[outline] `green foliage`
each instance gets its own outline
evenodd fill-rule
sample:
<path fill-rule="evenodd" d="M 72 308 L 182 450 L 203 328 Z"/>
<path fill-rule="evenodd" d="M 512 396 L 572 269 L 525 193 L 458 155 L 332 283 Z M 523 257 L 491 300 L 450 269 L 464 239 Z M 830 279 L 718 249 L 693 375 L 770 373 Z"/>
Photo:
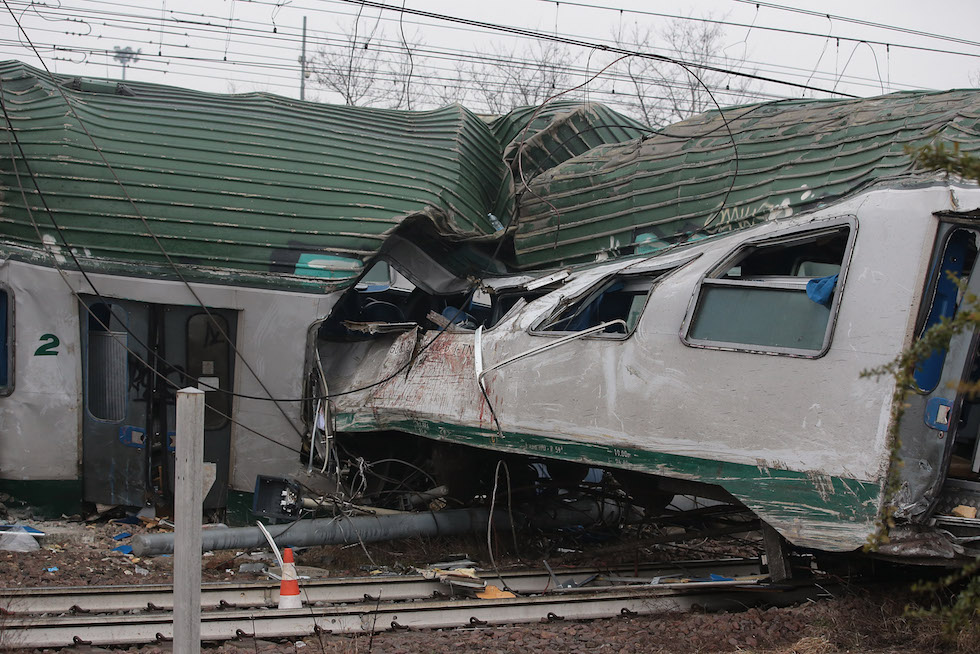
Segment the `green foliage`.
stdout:
<path fill-rule="evenodd" d="M 915 617 L 940 617 L 942 629 L 947 635 L 955 636 L 968 629 L 973 628 L 980 615 L 980 558 L 977 559 L 958 570 L 934 582 L 921 582 L 914 585 L 912 590 L 916 592 L 943 595 L 952 593 L 952 601 L 938 607 L 909 610 L 908 614 Z"/>
<path fill-rule="evenodd" d="M 953 143 L 950 151 L 943 142 L 933 145 L 928 145 L 917 148 L 906 146 L 905 150 L 912 157 L 914 164 L 918 167 L 934 171 L 944 171 L 951 174 L 955 174 L 965 179 L 969 179 L 980 182 L 980 158 L 969 153 L 961 152 L 959 143 Z"/>

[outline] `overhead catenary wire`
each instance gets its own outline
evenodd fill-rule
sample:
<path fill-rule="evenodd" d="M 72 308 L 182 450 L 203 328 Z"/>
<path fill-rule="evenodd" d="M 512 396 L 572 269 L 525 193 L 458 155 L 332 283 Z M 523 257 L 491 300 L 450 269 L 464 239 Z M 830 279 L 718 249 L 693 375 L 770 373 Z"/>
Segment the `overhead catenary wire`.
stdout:
<path fill-rule="evenodd" d="M 671 57 L 635 51 L 608 43 L 594 43 L 583 40 L 579 37 L 553 35 L 537 31 L 459 18 L 405 7 L 403 12 L 431 18 L 479 27 L 485 30 L 497 31 L 525 37 L 548 40 L 569 45 L 592 47 L 615 54 L 633 54 L 663 61 L 675 61 Z M 699 68 L 725 74 L 749 78 L 797 87 L 802 87 L 800 83 L 738 71 L 723 67 L 697 64 Z M 393 7 L 382 3 L 365 1 L 364 5 L 381 9 L 403 11 L 401 7 Z M 361 5 L 360 0 L 339 0 L 351 4 Z M 814 87 L 815 91 L 830 92 L 826 89 Z"/>
<path fill-rule="evenodd" d="M 201 23 L 201 25 L 210 29 L 218 29 L 216 24 L 219 17 L 214 17 L 214 20 L 207 20 L 189 21 L 187 22 Z M 231 61 L 227 62 L 222 61 L 220 57 L 216 56 L 211 62 L 217 65 L 235 65 L 242 62 L 235 62 Z M 261 30 L 256 28 L 248 30 L 252 33 L 264 36 L 273 36 L 273 33 L 266 30 Z M 291 69 L 295 66 L 290 59 L 282 59 L 284 63 L 282 67 Z M 251 66 L 259 70 L 262 66 L 262 62 L 252 62 Z M 615 100 L 611 96 L 607 95 L 607 101 Z M 215 48 L 216 52 L 221 52 L 220 45 Z M 103 50 L 102 54 L 108 56 L 108 54 Z M 188 58 L 183 61 L 188 61 L 194 58 Z M 731 97 L 739 97 L 736 93 Z M 155 17 L 152 17 L 154 21 L 159 20 Z M 181 59 L 174 58 L 175 62 Z M 763 99 L 760 96 L 756 95 L 759 99 Z M 800 73 L 802 77 L 806 73 Z M 446 81 L 439 79 L 438 82 Z M 264 56 L 263 61 L 268 58 Z M 237 43 L 241 39 L 236 39 Z M 295 37 L 286 37 L 291 39 Z M 220 28 L 223 30 L 227 28 Z M 289 88 L 284 86 L 283 88 Z M 235 20 L 238 21 L 237 17 Z"/>
<path fill-rule="evenodd" d="M 272 64 L 268 63 L 260 65 L 246 62 L 219 62 L 215 59 L 200 57 L 184 57 L 170 55 L 169 59 L 183 61 L 186 65 L 209 71 L 218 70 L 209 64 L 216 63 L 251 70 L 260 68 L 271 69 Z M 506 80 L 487 77 L 478 82 L 463 82 L 453 79 L 452 86 L 468 93 L 492 90 L 506 91 L 510 86 Z M 783 96 L 759 90 L 727 89 L 718 84 L 712 88 L 732 99 L 749 100 L 775 99 Z M 398 73 L 390 71 L 379 71 L 371 68 L 355 67 L 352 72 L 354 76 L 392 84 L 399 83 L 401 79 Z M 447 80 L 437 73 L 444 72 L 452 73 L 452 69 L 444 67 L 430 67 L 433 74 L 413 73 L 413 78 L 425 82 L 434 87 L 448 85 Z M 610 105 L 623 105 L 629 94 L 618 93 L 613 89 L 598 88 L 589 92 Z M 479 57 L 471 60 L 489 65 L 514 65 L 518 67 L 531 66 L 531 62 L 525 63 L 520 60 Z M 685 88 L 669 81 L 657 81 L 651 78 L 642 78 L 642 83 L 666 88 Z M 422 84 L 422 93 L 429 95 L 429 107 L 441 104 L 439 97 L 431 97 L 433 92 Z M 429 55 L 429 59 L 465 61 L 465 56 L 455 57 L 439 54 Z M 185 70 L 181 75 L 203 79 L 213 79 L 213 73 L 193 73 Z M 611 81 L 620 80 L 629 81 L 625 75 L 612 71 L 607 71 L 605 78 Z M 669 99 L 652 89 L 643 96 L 653 100 L 664 100 Z M 291 71 L 293 66 L 290 59 L 274 68 L 283 72 Z M 242 77 L 226 77 L 230 84 L 251 83 L 249 79 Z M 143 55 L 143 62 L 150 64 L 159 59 L 154 55 Z M 110 52 L 101 49 L 86 51 L 91 54 L 111 56 Z M 291 84 L 275 83 L 278 87 L 286 91 L 292 90 Z M 571 75 L 579 74 L 575 68 L 560 69 Z M 5 48 L 0 40 L 0 52 Z"/>
<path fill-rule="evenodd" d="M 621 13 L 663 18 L 680 21 L 686 21 L 730 27 L 748 28 L 796 36 L 803 36 L 819 38 L 837 38 L 843 41 L 864 42 L 874 45 L 881 45 L 911 50 L 980 58 L 980 53 L 961 52 L 925 46 L 845 36 L 829 35 L 799 29 L 762 25 L 755 23 L 746 23 L 709 17 L 699 17 L 638 9 L 600 5 L 589 3 L 564 0 L 535 0 L 540 2 Z M 980 43 L 958 38 L 879 23 L 865 22 L 815 11 L 805 11 L 809 15 L 822 18 L 839 18 L 844 22 L 852 22 L 882 29 L 896 31 L 934 39 L 969 45 L 980 45 Z M 735 0 L 755 6 L 790 11 L 794 8 L 752 0 Z"/>
<path fill-rule="evenodd" d="M 56 7 L 44 7 L 49 12 L 63 11 L 65 18 L 57 19 L 43 18 L 48 21 L 69 19 L 84 20 L 78 16 L 104 21 L 131 18 L 141 31 L 159 27 L 166 21 L 195 29 L 206 29 L 224 35 L 228 33 L 251 33 L 270 37 L 283 36 L 287 42 L 298 42 L 300 35 L 287 28 L 274 27 L 269 31 L 267 23 L 234 17 L 230 20 L 226 17 L 198 12 L 188 12 L 172 9 L 168 10 L 170 17 L 154 15 L 148 6 L 144 13 L 139 13 L 140 7 L 127 3 L 108 0 L 89 0 L 88 5 L 108 7 L 101 10 L 82 5 L 60 4 Z M 824 39 L 829 37 L 851 42 L 864 41 L 874 45 L 957 56 L 980 57 L 980 52 L 964 52 L 914 44 L 822 33 L 776 26 L 752 24 L 707 16 L 695 16 L 581 2 L 566 2 L 562 0 L 535 0 L 542 3 L 563 4 L 567 6 L 633 15 L 740 28 L 748 28 L 790 35 Z M 797 12 L 820 18 L 834 18 L 842 22 L 913 35 L 923 38 L 980 47 L 980 42 L 898 26 L 832 15 L 822 12 L 802 10 Z M 349 15 L 323 7 L 327 5 L 338 5 L 348 0 L 325 0 L 302 10 L 327 15 Z M 752 0 L 739 0 L 751 5 L 784 11 L 795 11 L 790 8 Z M 283 3 L 252 0 L 251 4 L 281 7 Z M 15 4 L 21 4 L 27 9 L 38 5 L 21 0 L 11 0 Z"/>
<path fill-rule="evenodd" d="M 211 30 L 215 35 L 215 57 L 211 59 L 204 57 L 170 58 L 157 56 L 155 63 L 149 60 L 145 53 L 140 68 L 156 69 L 161 74 L 184 74 L 187 66 L 192 66 L 203 72 L 196 74 L 191 72 L 190 76 L 202 79 L 213 79 L 217 74 L 226 77 L 230 68 L 236 84 L 250 84 L 249 77 L 266 70 L 273 74 L 276 69 L 293 71 L 296 67 L 291 58 L 279 58 L 281 62 L 274 68 L 263 68 L 266 61 L 272 62 L 276 57 L 271 57 L 266 53 L 259 59 L 249 57 L 248 48 L 244 48 L 234 61 L 229 57 L 229 62 L 222 61 L 220 54 L 225 32 L 229 30 L 236 31 L 235 44 L 244 44 L 253 43 L 247 38 L 243 39 L 242 35 L 248 33 L 257 38 L 274 38 L 281 37 L 287 40 L 278 42 L 288 44 L 299 38 L 298 33 L 294 34 L 287 28 L 280 26 L 279 30 L 265 22 L 243 19 L 236 13 L 234 21 L 229 24 L 225 16 L 209 16 L 205 13 L 191 14 L 173 10 L 167 15 L 180 16 L 180 22 L 175 24 L 187 26 L 188 33 L 196 39 L 198 33 L 194 30 Z M 413 94 L 412 102 L 439 104 L 439 96 L 426 86 L 445 84 L 451 86 L 457 84 L 456 79 L 442 79 L 436 71 L 429 76 L 413 73 L 413 81 L 417 79 L 424 83 L 419 84 L 420 90 Z M 87 14 L 94 25 L 97 20 L 99 26 L 113 24 L 117 14 L 140 14 L 139 9 L 108 1 L 82 4 L 77 2 L 72 6 L 86 7 L 90 6 L 111 8 L 99 14 Z M 720 85 L 706 80 L 710 86 L 720 93 L 725 93 L 726 103 L 731 104 L 740 99 L 763 100 L 774 96 L 753 89 L 743 92 L 738 89 L 722 89 Z M 754 63 L 752 68 L 771 74 L 777 70 L 785 70 L 790 77 L 798 79 L 808 85 L 807 79 L 812 71 L 808 69 L 794 72 L 790 67 L 762 64 L 758 69 Z M 355 6 L 337 0 L 333 2 L 323 2 L 311 9 L 323 16 L 331 16 L 342 15 L 338 10 L 327 5 Z M 160 26 L 160 16 L 156 13 L 150 15 L 143 12 L 142 18 L 134 19 L 130 30 L 135 34 L 140 24 L 146 24 L 145 20 L 152 20 L 153 28 L 152 32 L 156 33 Z M 292 85 L 281 84 L 282 76 L 266 77 L 262 84 L 279 89 L 283 92 L 292 91 Z M 599 99 L 613 105 L 622 98 L 621 94 L 612 93 L 612 88 L 594 90 L 593 93 L 603 94 Z M 880 87 L 879 79 L 853 79 L 848 75 L 843 79 L 849 84 L 857 84 Z M 889 89 L 918 88 L 915 84 L 906 86 L 896 82 L 889 81 Z M 828 85 L 834 82 L 835 78 L 820 72 L 813 77 L 819 80 L 826 79 Z M 478 29 L 452 24 L 442 26 L 447 30 Z M 470 85 L 467 89 L 464 84 L 459 92 L 470 96 L 470 103 L 475 99 L 470 95 L 474 87 Z M 103 49 L 100 53 L 90 55 L 102 58 L 108 63 L 111 54 Z M 168 52 L 174 52 L 174 47 L 187 48 L 189 35 L 179 46 L 168 46 Z M 46 16 L 63 15 L 50 13 L 53 9 L 49 7 L 44 12 Z M 435 22 L 415 22 L 414 24 L 426 24 L 429 30 Z M 444 59 L 451 61 L 454 57 L 444 54 Z M 361 74 L 368 77 L 373 71 L 365 71 Z M 610 71 L 607 76 L 610 80 L 615 71 Z M 242 74 L 235 76 L 233 70 L 239 70 Z M 276 7 L 276 3 L 264 3 L 271 7 Z M 398 14 L 399 20 L 404 20 L 403 14 Z M 419 50 L 413 47 L 413 56 Z M 198 52 L 196 48 L 185 52 Z M 392 79 L 385 83 L 390 84 L 396 81 Z M 47 20 L 56 27 L 51 18 Z M 399 44 L 398 49 L 403 51 L 403 47 Z M 404 24 L 413 24 L 406 20 Z M 220 32 L 220 41 L 216 38 Z M 176 41 L 179 36 L 172 36 Z M 386 45 L 387 49 L 395 46 Z M 178 34 L 175 28 L 172 33 Z M 827 34 L 821 34 L 825 39 Z"/>
<path fill-rule="evenodd" d="M 949 36 L 912 28 L 901 27 L 873 21 L 829 14 L 825 12 L 771 3 L 758 0 L 733 0 L 736 2 L 754 5 L 774 10 L 801 14 L 818 17 L 828 17 L 834 20 L 863 26 L 904 33 L 917 36 L 980 47 L 980 41 Z M 892 45 L 897 47 L 897 43 Z"/>
<path fill-rule="evenodd" d="M 394 7 L 371 0 L 340 0 L 352 4 L 361 4 L 388 11 L 402 11 L 429 18 L 482 27 L 492 31 L 519 35 L 584 48 L 595 48 L 615 54 L 628 55 L 719 73 L 798 88 L 803 88 L 802 84 L 715 66 L 692 62 L 667 56 L 632 50 L 612 45 L 604 45 L 573 38 L 553 35 L 539 31 L 453 16 L 415 9 Z M 815 90 L 844 97 L 858 97 L 850 94 L 822 88 L 812 88 Z"/>
<path fill-rule="evenodd" d="M 222 70 L 226 67 L 235 67 L 255 70 L 256 74 L 266 69 L 270 72 L 293 70 L 295 65 L 291 57 L 268 55 L 259 60 L 249 61 L 224 60 L 219 56 L 220 48 L 216 47 L 209 50 L 215 53 L 214 57 L 173 54 L 165 56 L 143 53 L 143 66 L 157 62 L 166 64 L 158 71 L 169 75 L 169 63 L 174 60 L 191 64 L 212 64 L 207 70 Z M 514 66 L 533 65 L 534 62 L 513 56 L 502 57 L 476 51 L 416 46 L 413 51 L 435 60 L 443 60 L 457 63 L 463 61 Z M 112 52 L 104 48 L 86 48 L 75 46 L 51 45 L 59 52 L 75 52 L 87 55 L 112 56 Z M 374 38 L 372 47 L 394 53 L 404 51 L 404 45 L 392 41 L 387 45 L 383 39 Z M 321 44 L 329 46 L 332 41 L 345 47 L 351 42 L 348 36 L 340 34 L 320 40 Z M 571 74 L 579 74 L 583 69 L 571 64 L 554 64 L 558 69 Z M 731 95 L 761 96 L 766 94 L 756 91 L 745 92 L 737 90 L 728 90 Z M 352 69 L 351 74 L 376 75 L 382 71 Z M 198 75 L 185 72 L 181 74 L 210 80 L 214 75 Z M 444 83 L 449 81 L 442 77 L 431 78 L 433 83 Z M 603 89 L 599 89 L 592 92 L 605 93 L 607 97 L 617 95 Z M 850 83 L 863 83 L 862 78 L 849 78 Z M 194 51 L 209 52 L 208 47 L 198 46 Z M 246 48 L 233 54 L 247 55 L 251 52 Z M 618 74 L 614 71 L 606 76 L 613 80 Z M 435 67 L 435 71 L 452 71 L 452 69 Z M 279 83 L 279 87 L 291 89 L 291 85 Z M 790 67 L 781 67 L 789 71 L 795 70 Z M 37 31 L 57 31 L 38 29 Z M 249 82 L 242 78 L 240 82 Z"/>

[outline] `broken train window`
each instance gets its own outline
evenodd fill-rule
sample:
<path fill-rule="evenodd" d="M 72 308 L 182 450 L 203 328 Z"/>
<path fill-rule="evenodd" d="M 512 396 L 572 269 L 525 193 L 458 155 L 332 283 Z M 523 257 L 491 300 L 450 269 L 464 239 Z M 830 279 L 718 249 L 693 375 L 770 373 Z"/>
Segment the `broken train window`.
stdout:
<path fill-rule="evenodd" d="M 378 261 L 359 279 L 354 288 L 347 292 L 320 328 L 320 338 L 367 340 L 381 334 L 400 333 L 420 326 L 425 329 L 442 329 L 451 323 L 455 329 L 475 329 L 477 325 L 486 324 L 491 312 L 490 299 L 486 293 L 464 291 L 442 294 L 429 292 L 413 283 L 396 268 L 385 261 Z"/>
<path fill-rule="evenodd" d="M 607 323 L 611 323 L 599 334 L 631 334 L 635 329 L 655 281 L 668 271 L 659 271 L 651 274 L 617 275 L 607 280 L 567 305 L 560 305 L 559 310 L 539 325 L 534 331 L 539 332 L 578 332 Z"/>
<path fill-rule="evenodd" d="M 0 354 L 0 396 L 9 395 L 13 390 L 13 352 L 14 348 L 13 329 L 13 298 L 11 293 L 0 284 L 0 346 L 2 350 Z"/>
<path fill-rule="evenodd" d="M 819 357 L 829 345 L 839 293 L 839 285 L 854 230 L 850 223 L 839 226 L 744 244 L 705 277 L 700 285 L 684 341 L 693 346 L 732 346 L 737 349 Z"/>

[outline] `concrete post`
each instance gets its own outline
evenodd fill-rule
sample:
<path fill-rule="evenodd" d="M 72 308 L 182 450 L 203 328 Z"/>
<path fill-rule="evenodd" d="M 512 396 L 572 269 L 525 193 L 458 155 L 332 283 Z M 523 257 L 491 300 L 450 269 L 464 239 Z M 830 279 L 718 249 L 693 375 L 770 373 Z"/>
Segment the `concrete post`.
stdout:
<path fill-rule="evenodd" d="M 205 393 L 195 388 L 185 388 L 177 392 L 176 411 L 175 461 L 175 532 L 174 555 L 174 632 L 173 654 L 199 654 L 200 650 L 202 506 L 203 502 L 204 405 Z"/>

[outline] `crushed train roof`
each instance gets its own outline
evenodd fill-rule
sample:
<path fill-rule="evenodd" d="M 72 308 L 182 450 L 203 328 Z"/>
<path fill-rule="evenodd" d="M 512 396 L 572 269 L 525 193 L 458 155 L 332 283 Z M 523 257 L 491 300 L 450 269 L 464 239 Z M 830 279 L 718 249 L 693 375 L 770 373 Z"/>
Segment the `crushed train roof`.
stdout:
<path fill-rule="evenodd" d="M 611 111 L 557 105 L 546 112 L 516 114 L 498 119 L 493 126 L 459 105 L 432 111 L 412 112 L 300 102 L 267 94 L 220 95 L 152 84 L 50 75 L 19 62 L 0 63 L 3 105 L 41 190 L 40 198 L 5 123 L 2 127 L 10 147 L 0 158 L 2 237 L 7 245 L 59 249 L 62 234 L 84 265 L 103 270 L 127 261 L 165 271 L 168 263 L 149 230 L 188 276 L 279 287 L 320 288 L 348 285 L 395 230 L 423 230 L 452 241 L 477 241 L 498 237 L 489 212 L 507 224 L 514 210 L 514 185 L 503 154 L 515 135 L 533 134 L 523 127 L 534 117 L 537 130 L 561 115 L 565 126 L 590 118 L 618 125 L 631 122 Z M 641 134 L 616 128 L 588 139 L 589 146 Z M 90 133 L 111 168 L 107 167 L 86 132 Z"/>
<path fill-rule="evenodd" d="M 729 230 L 785 216 L 853 193 L 875 181 L 912 173 L 913 164 L 905 149 L 936 141 L 959 142 L 963 151 L 980 150 L 980 90 L 960 90 L 945 92 L 907 92 L 854 100 L 783 100 L 712 111 L 675 124 L 641 141 L 597 147 L 548 170 L 532 181 L 520 202 L 515 238 L 516 266 L 524 269 L 632 252 L 638 246 L 650 251 L 687 235 Z"/>

